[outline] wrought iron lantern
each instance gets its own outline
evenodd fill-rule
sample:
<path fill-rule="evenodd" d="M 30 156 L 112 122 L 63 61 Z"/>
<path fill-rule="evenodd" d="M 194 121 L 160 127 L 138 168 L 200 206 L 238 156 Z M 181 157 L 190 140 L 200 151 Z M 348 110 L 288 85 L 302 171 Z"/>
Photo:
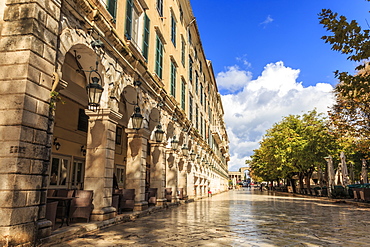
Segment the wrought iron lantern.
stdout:
<path fill-rule="evenodd" d="M 182 153 L 184 157 L 185 155 L 185 157 L 189 155 L 189 150 L 187 146 L 186 145 L 185 143 L 182 148 Z"/>
<path fill-rule="evenodd" d="M 174 149 L 174 151 L 178 149 L 179 142 L 176 138 L 176 136 L 174 136 L 171 142 L 171 147 L 173 151 Z"/>
<path fill-rule="evenodd" d="M 144 118 L 140 112 L 141 111 L 139 106 L 136 106 L 133 114 L 131 117 L 132 119 L 132 125 L 133 129 L 138 130 L 140 129 L 142 125 L 143 119 Z"/>
<path fill-rule="evenodd" d="M 101 81 L 101 77 L 99 73 L 96 71 L 92 71 L 94 72 L 90 72 L 89 80 L 91 81 L 86 87 L 86 89 L 88 97 L 88 105 L 92 107 L 92 108 L 96 108 L 99 107 L 102 94 L 102 93 L 104 90 L 100 83 L 98 82 Z M 92 76 L 93 73 L 97 75 L 98 76 Z"/>
<path fill-rule="evenodd" d="M 191 161 L 195 161 L 196 155 L 196 154 L 193 149 L 190 154 L 190 157 Z"/>
<path fill-rule="evenodd" d="M 158 123 L 156 131 L 154 133 L 156 142 L 161 142 L 163 141 L 164 133 L 165 133 L 162 128 L 162 126 L 163 125 L 159 124 Z"/>

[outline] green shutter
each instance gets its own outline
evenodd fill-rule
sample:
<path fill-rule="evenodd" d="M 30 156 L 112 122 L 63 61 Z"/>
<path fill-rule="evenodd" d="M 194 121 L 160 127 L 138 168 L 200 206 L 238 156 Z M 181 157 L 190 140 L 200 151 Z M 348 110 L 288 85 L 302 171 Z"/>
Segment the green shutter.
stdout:
<path fill-rule="evenodd" d="M 150 28 L 150 20 L 146 14 L 145 13 L 144 20 L 144 30 L 143 45 L 143 49 L 142 53 L 146 60 L 148 59 L 149 40 Z"/>
<path fill-rule="evenodd" d="M 159 78 L 162 79 L 162 75 L 163 57 L 163 45 L 159 37 L 157 35 L 156 46 L 156 62 L 155 71 Z"/>
<path fill-rule="evenodd" d="M 116 0 L 108 0 L 107 5 L 107 9 L 109 13 L 110 13 L 113 18 L 114 21 L 116 18 Z"/>
<path fill-rule="evenodd" d="M 133 1 L 131 0 L 127 0 L 126 11 L 126 16 L 125 31 L 125 35 L 127 39 L 131 39 L 132 31 L 132 19 Z"/>

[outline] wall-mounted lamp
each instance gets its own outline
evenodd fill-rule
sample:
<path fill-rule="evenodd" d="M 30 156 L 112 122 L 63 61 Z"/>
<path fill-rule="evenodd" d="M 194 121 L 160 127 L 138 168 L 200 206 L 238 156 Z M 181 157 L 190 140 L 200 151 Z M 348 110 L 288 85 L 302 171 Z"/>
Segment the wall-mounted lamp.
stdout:
<path fill-rule="evenodd" d="M 141 115 L 140 111 L 141 111 L 139 106 L 136 106 L 133 114 L 131 117 L 132 119 L 132 123 L 133 129 L 138 130 L 141 128 L 143 120 L 144 117 Z"/>
<path fill-rule="evenodd" d="M 176 151 L 178 148 L 179 142 L 176 138 L 176 136 L 174 136 L 171 142 L 171 146 L 172 150 Z"/>
<path fill-rule="evenodd" d="M 83 156 L 86 156 L 86 149 L 84 145 L 82 145 L 80 150 Z"/>
<path fill-rule="evenodd" d="M 61 146 L 61 145 L 57 140 L 57 138 L 55 138 L 53 142 L 53 146 L 54 145 L 56 150 L 59 150 Z"/>
<path fill-rule="evenodd" d="M 190 154 L 190 157 L 191 161 L 195 161 L 196 155 L 196 154 L 193 149 Z"/>
<path fill-rule="evenodd" d="M 181 150 L 182 150 L 182 152 L 183 156 L 187 157 L 189 154 L 189 150 L 187 146 L 185 145 L 187 144 L 184 144 Z"/>
<path fill-rule="evenodd" d="M 166 133 L 162 130 L 162 126 L 163 125 L 159 124 L 158 123 L 156 131 L 154 133 L 156 142 L 161 142 L 163 141 L 164 133 Z"/>

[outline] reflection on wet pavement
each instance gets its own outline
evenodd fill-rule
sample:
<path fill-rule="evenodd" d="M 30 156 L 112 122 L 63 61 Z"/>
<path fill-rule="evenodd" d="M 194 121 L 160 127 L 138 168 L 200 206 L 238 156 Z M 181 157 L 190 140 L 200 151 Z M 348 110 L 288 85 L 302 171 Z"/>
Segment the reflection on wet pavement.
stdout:
<path fill-rule="evenodd" d="M 359 208 L 343 203 L 333 203 L 312 198 L 304 198 L 284 196 L 275 196 L 255 191 L 243 190 L 235 190 L 191 203 L 159 212 L 146 217 L 140 218 L 133 222 L 122 223 L 79 238 L 54 246 L 370 246 L 370 237 L 368 233 L 370 229 L 370 209 Z"/>

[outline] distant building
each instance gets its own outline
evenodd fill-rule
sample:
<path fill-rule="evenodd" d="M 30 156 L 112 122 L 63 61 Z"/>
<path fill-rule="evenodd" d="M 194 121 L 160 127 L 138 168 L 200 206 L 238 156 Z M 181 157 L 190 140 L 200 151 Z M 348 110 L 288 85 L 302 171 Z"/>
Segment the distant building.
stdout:
<path fill-rule="evenodd" d="M 135 189 L 135 211 L 148 208 L 147 195 L 149 188 L 158 188 L 158 204 L 166 203 L 165 188 L 173 189 L 173 201 L 181 199 L 176 192 L 181 191 L 189 198 L 200 198 L 207 195 L 208 188 L 214 193 L 227 190 L 229 151 L 223 108 L 210 61 L 206 59 L 189 0 L 168 1 L 126 0 L 44 0 L 40 1 L 22 0 L 0 1 L 0 113 L 0 163 L 2 167 L 0 177 L 0 213 L 2 221 L 0 228 L 0 246 L 7 246 L 32 243 L 51 234 L 51 222 L 45 218 L 47 189 L 75 189 L 92 190 L 94 194 L 92 220 L 102 220 L 114 217 L 117 213 L 112 204 L 113 179 L 119 188 Z"/>
<path fill-rule="evenodd" d="M 243 167 L 238 170 L 240 171 L 230 171 L 228 172 L 229 176 L 229 182 L 230 180 L 233 186 L 238 185 L 238 184 L 243 182 L 246 178 L 245 171 L 248 170 L 248 167 Z"/>

